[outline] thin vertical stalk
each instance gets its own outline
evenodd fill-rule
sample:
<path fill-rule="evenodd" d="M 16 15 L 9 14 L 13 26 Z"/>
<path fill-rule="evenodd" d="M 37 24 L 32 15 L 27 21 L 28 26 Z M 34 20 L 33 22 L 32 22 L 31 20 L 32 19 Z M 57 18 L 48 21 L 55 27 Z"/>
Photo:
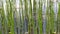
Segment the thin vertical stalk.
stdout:
<path fill-rule="evenodd" d="M 5 22 L 5 18 L 4 7 L 2 2 L 2 8 L 1 15 L 2 21 L 1 19 L 2 27 L 2 31 L 4 34 L 8 34 L 6 32 L 5 26 L 6 26 Z"/>
<path fill-rule="evenodd" d="M 6 6 L 6 0 L 3 0 L 3 5 L 5 17 L 5 34 L 7 34 L 7 17 Z"/>
<path fill-rule="evenodd" d="M 36 0 L 33 0 L 33 13 L 34 25 L 34 34 L 37 34 L 37 28 L 36 25 L 37 27 L 36 23 L 37 25 L 36 16 Z"/>
<path fill-rule="evenodd" d="M 59 4 L 58 7 L 59 5 L 57 16 L 57 33 L 55 34 L 59 34 L 60 30 L 60 2 Z"/>
<path fill-rule="evenodd" d="M 8 28 L 9 32 L 8 34 L 15 34 L 14 31 L 14 20 L 13 15 L 12 4 L 12 0 L 8 0 L 9 4 L 8 7 L 10 8 L 7 8 L 8 14 L 7 16 L 8 20 L 8 27 L 9 29 Z"/>
<path fill-rule="evenodd" d="M 42 23 L 42 0 L 39 0 L 39 6 L 38 17 L 37 16 L 38 20 L 39 30 L 39 34 L 43 34 L 43 32 L 42 28 L 43 30 L 42 26 L 43 28 Z"/>
<path fill-rule="evenodd" d="M 49 7 L 48 3 L 49 5 L 48 1 L 50 0 L 48 0 L 47 3 L 46 15 L 46 22 L 47 20 L 46 27 L 46 34 L 49 34 L 49 30 L 50 24 L 49 19 L 50 21 L 49 11 Z"/>
<path fill-rule="evenodd" d="M 32 17 L 32 2 L 31 1 L 33 0 L 28 0 L 30 1 L 29 12 L 29 19 L 28 30 L 28 34 L 33 34 L 33 23 L 32 20 L 33 22 Z"/>
<path fill-rule="evenodd" d="M 38 17 L 39 5 L 39 0 L 36 0 L 36 19 L 35 17 L 36 21 L 35 20 L 36 24 L 36 34 L 40 34 L 39 33 L 40 29 L 39 31 L 40 26 L 38 24 Z"/>
<path fill-rule="evenodd" d="M 50 12 L 50 34 L 53 34 L 54 30 L 54 14 L 53 5 L 53 1 L 50 0 L 50 6 L 49 4 Z"/>
<path fill-rule="evenodd" d="M 16 12 L 17 14 L 16 7 L 16 0 L 13 0 L 12 4 L 13 6 L 12 5 L 13 10 L 14 22 L 14 30 L 15 34 L 17 34 L 17 19 Z"/>
<path fill-rule="evenodd" d="M 51 0 L 49 2 L 51 3 L 49 3 L 49 7 L 47 8 L 46 16 L 47 16 L 47 26 L 46 26 L 46 34 L 53 34 L 54 31 L 54 11 L 53 11 L 53 4 Z M 50 10 L 50 11 L 49 10 Z M 49 12 L 48 11 L 49 11 Z"/>
<path fill-rule="evenodd" d="M 49 12 L 47 11 L 49 11 L 47 7 L 46 16 L 47 23 L 46 28 L 46 34 L 49 34 L 49 25 L 50 27 L 49 22 Z"/>

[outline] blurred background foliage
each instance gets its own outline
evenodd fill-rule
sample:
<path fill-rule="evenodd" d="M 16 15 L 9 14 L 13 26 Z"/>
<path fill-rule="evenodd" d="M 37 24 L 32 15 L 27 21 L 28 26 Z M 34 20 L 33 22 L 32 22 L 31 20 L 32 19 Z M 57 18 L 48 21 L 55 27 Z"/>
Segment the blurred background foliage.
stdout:
<path fill-rule="evenodd" d="M 0 0 L 0 34 L 59 34 L 60 32 L 60 0 Z"/>

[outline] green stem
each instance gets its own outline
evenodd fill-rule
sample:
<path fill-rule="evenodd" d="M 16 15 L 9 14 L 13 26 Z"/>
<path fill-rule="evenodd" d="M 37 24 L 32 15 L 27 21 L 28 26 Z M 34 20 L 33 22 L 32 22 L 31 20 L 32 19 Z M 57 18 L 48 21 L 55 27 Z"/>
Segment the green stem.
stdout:
<path fill-rule="evenodd" d="M 42 21 L 42 3 L 40 1 L 43 1 L 41 0 L 39 1 L 39 7 L 38 16 L 38 20 L 39 30 L 39 34 L 43 34 L 43 30 Z"/>
<path fill-rule="evenodd" d="M 7 6 L 8 16 L 7 14 L 8 20 L 8 22 L 9 34 L 15 34 L 14 29 L 14 19 L 12 7 L 12 1 L 9 0 L 8 3 L 10 4 Z M 9 7 L 11 8 L 8 8 Z"/>
<path fill-rule="evenodd" d="M 59 4 L 58 7 L 59 5 L 57 16 L 57 33 L 55 34 L 59 34 L 60 28 L 59 24 L 60 26 L 60 2 Z"/>

